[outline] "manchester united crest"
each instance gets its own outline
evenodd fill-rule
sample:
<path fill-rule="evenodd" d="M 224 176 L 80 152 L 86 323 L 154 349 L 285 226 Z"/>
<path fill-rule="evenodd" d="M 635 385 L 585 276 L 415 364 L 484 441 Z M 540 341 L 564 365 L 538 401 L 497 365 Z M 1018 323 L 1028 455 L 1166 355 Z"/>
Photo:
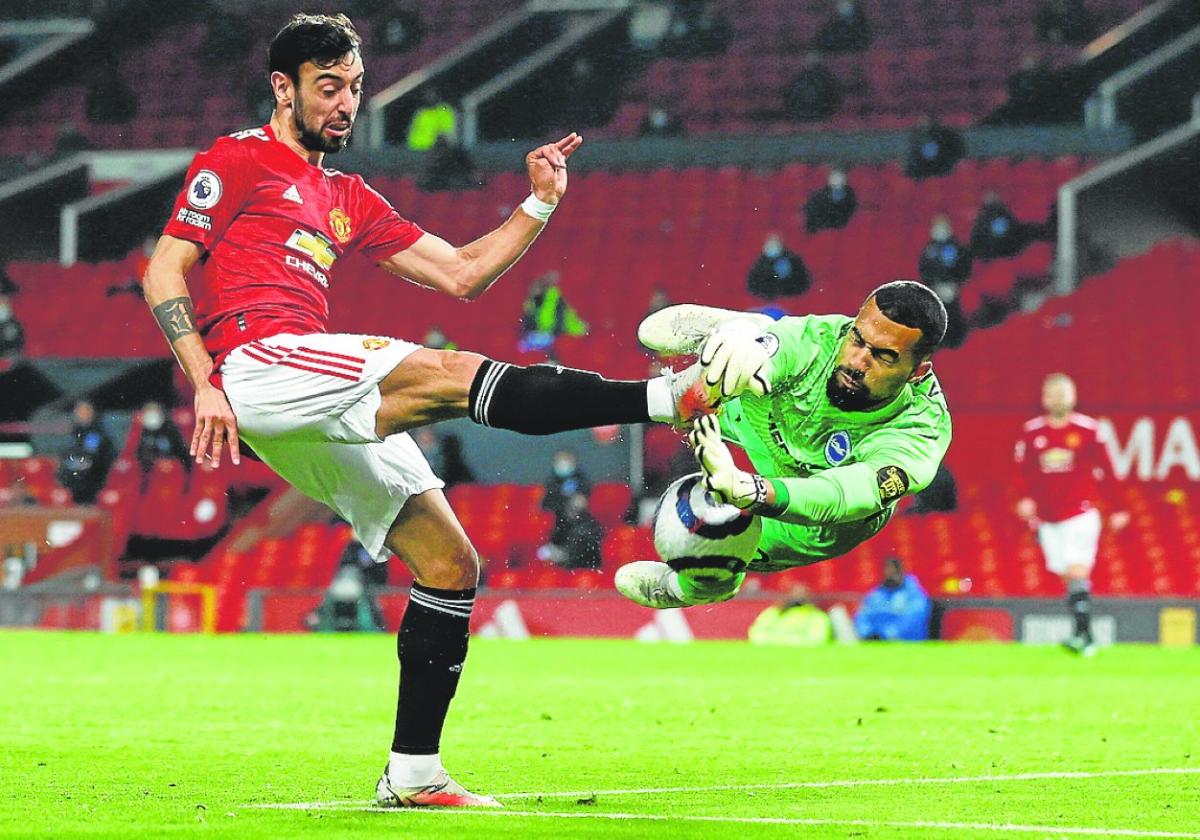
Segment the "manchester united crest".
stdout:
<path fill-rule="evenodd" d="M 367 338 L 363 340 L 364 349 L 371 351 L 382 349 L 390 345 L 390 340 L 383 338 Z"/>
<path fill-rule="evenodd" d="M 340 208 L 336 208 L 330 212 L 329 219 L 332 232 L 339 243 L 344 245 L 350 240 L 352 233 L 352 227 L 351 220 L 347 213 Z"/>

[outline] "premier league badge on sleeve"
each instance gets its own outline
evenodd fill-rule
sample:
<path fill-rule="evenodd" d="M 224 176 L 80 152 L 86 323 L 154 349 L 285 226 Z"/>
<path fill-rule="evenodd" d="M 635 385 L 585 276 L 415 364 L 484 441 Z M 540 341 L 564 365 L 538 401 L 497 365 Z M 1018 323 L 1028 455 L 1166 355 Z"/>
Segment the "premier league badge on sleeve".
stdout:
<path fill-rule="evenodd" d="M 222 184 L 220 178 L 213 172 L 209 170 L 200 170 L 189 184 L 187 192 L 187 199 L 189 204 L 197 209 L 206 210 L 215 206 L 220 200 L 222 193 Z"/>

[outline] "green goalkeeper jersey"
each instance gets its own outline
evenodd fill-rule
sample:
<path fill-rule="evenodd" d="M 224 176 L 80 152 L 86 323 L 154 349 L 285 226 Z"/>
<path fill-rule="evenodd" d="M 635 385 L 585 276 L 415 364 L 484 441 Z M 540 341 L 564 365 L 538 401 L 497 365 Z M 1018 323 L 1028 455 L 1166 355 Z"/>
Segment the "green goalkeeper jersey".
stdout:
<path fill-rule="evenodd" d="M 764 531 L 758 557 L 749 568 L 767 572 L 839 556 L 879 531 L 886 524 L 901 497 L 923 490 L 934 476 L 951 440 L 951 421 L 941 388 L 933 372 L 907 385 L 889 404 L 867 411 L 843 411 L 830 403 L 825 388 L 837 362 L 839 348 L 854 319 L 847 316 L 786 317 L 764 330 L 769 337 L 771 392 L 763 397 L 747 393 L 728 403 L 721 417 L 722 435 L 744 447 L 758 473 L 785 486 L 790 502 L 779 518 L 763 518 Z"/>

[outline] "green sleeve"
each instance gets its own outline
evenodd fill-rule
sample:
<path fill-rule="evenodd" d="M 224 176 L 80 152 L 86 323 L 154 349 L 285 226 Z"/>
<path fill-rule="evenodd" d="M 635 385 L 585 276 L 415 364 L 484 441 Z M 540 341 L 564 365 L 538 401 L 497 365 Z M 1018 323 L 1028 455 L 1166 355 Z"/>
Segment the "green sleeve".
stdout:
<path fill-rule="evenodd" d="M 761 511 L 762 515 L 792 523 L 826 525 L 857 521 L 867 518 L 894 504 L 903 496 L 917 493 L 930 483 L 949 445 L 949 418 L 944 416 L 935 424 L 923 422 L 879 429 L 860 442 L 857 463 L 830 469 L 806 478 L 770 478 L 776 499 L 773 511 Z"/>
<path fill-rule="evenodd" d="M 769 372 L 773 387 L 777 388 L 802 376 L 823 348 L 818 337 L 818 316 L 802 316 L 798 317 L 785 317 L 763 330 L 764 334 L 774 336 L 778 341 L 777 347 L 770 348 L 771 354 Z"/>

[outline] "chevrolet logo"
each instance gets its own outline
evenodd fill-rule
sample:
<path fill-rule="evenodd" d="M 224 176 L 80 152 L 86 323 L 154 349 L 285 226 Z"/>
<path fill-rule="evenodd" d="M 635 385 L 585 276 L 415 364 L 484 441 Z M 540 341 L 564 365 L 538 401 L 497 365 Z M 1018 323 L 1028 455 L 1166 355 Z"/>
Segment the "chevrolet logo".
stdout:
<path fill-rule="evenodd" d="M 326 271 L 330 270 L 338 257 L 330 240 L 321 234 L 296 229 L 286 242 L 288 247 L 310 258 L 317 266 Z"/>

